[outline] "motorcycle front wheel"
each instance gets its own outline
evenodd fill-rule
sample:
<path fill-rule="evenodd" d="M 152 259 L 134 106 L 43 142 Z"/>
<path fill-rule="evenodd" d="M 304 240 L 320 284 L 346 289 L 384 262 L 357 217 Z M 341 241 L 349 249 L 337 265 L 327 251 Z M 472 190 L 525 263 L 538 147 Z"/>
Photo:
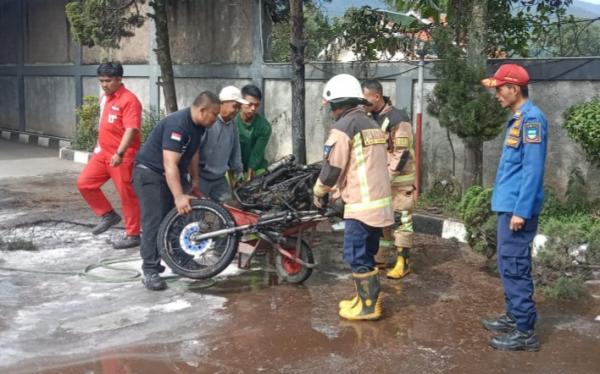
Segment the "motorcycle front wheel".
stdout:
<path fill-rule="evenodd" d="M 202 240 L 196 240 L 195 236 L 235 227 L 235 221 L 229 212 L 221 205 L 208 199 L 192 200 L 192 212 L 186 215 L 179 215 L 176 209 L 171 210 L 164 218 L 160 226 L 157 237 L 157 242 L 161 257 L 173 272 L 182 276 L 195 279 L 205 279 L 210 278 L 222 272 L 232 261 L 238 249 L 238 237 L 236 233 L 225 234 Z"/>

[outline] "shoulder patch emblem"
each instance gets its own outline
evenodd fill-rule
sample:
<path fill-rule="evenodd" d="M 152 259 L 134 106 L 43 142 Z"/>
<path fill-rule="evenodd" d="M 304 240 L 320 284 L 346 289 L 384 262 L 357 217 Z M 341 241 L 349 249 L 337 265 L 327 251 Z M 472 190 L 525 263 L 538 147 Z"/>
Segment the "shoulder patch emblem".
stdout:
<path fill-rule="evenodd" d="M 361 134 L 363 141 L 364 146 L 369 146 L 377 144 L 387 144 L 387 134 L 381 130 L 376 128 L 374 129 L 366 129 L 361 131 Z"/>
<path fill-rule="evenodd" d="M 541 143 L 541 123 L 537 122 L 533 122 L 529 123 L 526 123 L 524 127 L 525 127 L 524 132 L 524 142 L 527 143 Z"/>

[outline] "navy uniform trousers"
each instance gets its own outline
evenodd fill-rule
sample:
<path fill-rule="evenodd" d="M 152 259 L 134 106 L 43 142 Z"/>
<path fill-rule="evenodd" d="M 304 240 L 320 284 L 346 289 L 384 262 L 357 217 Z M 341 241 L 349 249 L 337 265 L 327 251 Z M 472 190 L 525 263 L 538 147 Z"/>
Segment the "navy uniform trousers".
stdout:
<path fill-rule="evenodd" d="M 521 331 L 526 331 L 534 329 L 537 316 L 535 305 L 533 298 L 534 288 L 532 276 L 532 242 L 536 234 L 538 225 L 538 216 L 527 219 L 522 229 L 518 231 L 511 231 L 509 225 L 513 213 L 498 213 L 497 220 L 497 261 L 498 269 L 504 289 L 507 314 L 516 319 L 517 329 Z"/>
<path fill-rule="evenodd" d="M 347 219 L 345 222 L 345 227 L 343 247 L 343 259 L 351 266 L 353 273 L 359 273 L 371 271 L 375 268 L 375 262 L 374 258 L 379 248 L 379 242 L 382 231 L 382 228 L 373 227 L 354 219 Z"/>

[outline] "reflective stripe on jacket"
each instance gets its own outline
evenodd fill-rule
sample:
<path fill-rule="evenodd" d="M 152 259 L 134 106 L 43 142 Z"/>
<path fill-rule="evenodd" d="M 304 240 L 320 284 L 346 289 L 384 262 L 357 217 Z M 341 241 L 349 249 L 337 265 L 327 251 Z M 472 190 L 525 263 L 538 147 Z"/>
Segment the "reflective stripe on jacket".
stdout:
<path fill-rule="evenodd" d="M 324 164 L 313 192 L 318 196 L 322 196 L 335 186 L 340 190 L 342 199 L 345 203 L 344 218 L 349 219 L 355 219 L 374 227 L 385 227 L 394 223 L 389 174 L 387 168 L 387 136 L 374 121 L 368 118 L 361 108 L 355 108 L 344 113 L 331 129 L 329 137 L 325 143 Z"/>

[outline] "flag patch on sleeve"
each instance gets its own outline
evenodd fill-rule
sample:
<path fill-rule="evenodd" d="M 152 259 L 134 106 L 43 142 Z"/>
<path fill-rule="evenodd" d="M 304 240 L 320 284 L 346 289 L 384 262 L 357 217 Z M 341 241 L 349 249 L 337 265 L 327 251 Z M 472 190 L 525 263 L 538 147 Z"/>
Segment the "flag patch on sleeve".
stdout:
<path fill-rule="evenodd" d="M 524 137 L 525 144 L 526 143 L 541 143 L 541 124 L 538 122 L 531 122 L 533 123 L 529 123 L 525 124 Z"/>
<path fill-rule="evenodd" d="M 172 132 L 170 136 L 170 139 L 173 140 L 180 142 L 181 142 L 182 136 L 183 135 L 177 132 Z"/>

